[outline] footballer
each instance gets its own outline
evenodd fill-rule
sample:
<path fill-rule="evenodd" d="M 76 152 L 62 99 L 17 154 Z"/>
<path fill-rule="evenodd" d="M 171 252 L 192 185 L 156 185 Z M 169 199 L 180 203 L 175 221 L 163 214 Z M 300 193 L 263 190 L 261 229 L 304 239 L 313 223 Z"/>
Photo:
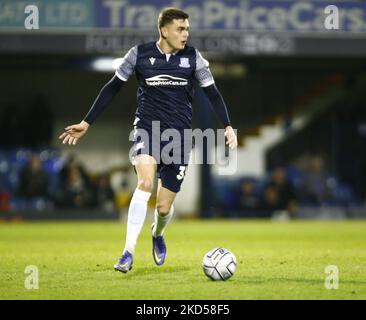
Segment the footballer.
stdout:
<path fill-rule="evenodd" d="M 182 148 L 180 153 L 173 162 L 163 161 L 170 155 L 164 155 L 163 148 L 170 141 L 163 141 L 153 133 L 153 122 L 159 122 L 161 134 L 165 129 L 174 129 L 181 133 L 182 145 L 189 142 L 184 139 L 183 130 L 192 128 L 192 104 L 194 84 L 196 81 L 206 94 L 225 129 L 226 144 L 233 149 L 237 147 L 237 137 L 231 125 L 225 103 L 215 84 L 208 61 L 204 59 L 197 49 L 188 45 L 189 29 L 189 14 L 177 8 L 165 8 L 159 15 L 158 20 L 159 40 L 153 42 L 137 45 L 131 48 L 125 55 L 111 80 L 103 87 L 84 119 L 78 124 L 68 126 L 59 138 L 66 144 L 73 145 L 84 135 L 95 120 L 110 103 L 134 72 L 138 80 L 137 107 L 133 124 L 136 138 L 133 147 L 133 163 L 137 176 L 137 185 L 129 205 L 125 246 L 119 261 L 114 266 L 115 270 L 126 273 L 132 268 L 137 240 L 143 226 L 146 216 L 148 202 L 152 192 L 155 174 L 158 178 L 157 198 L 152 227 L 152 252 L 155 263 L 159 266 L 163 265 L 166 259 L 167 249 L 164 237 L 164 230 L 173 216 L 174 208 L 173 203 L 177 194 L 180 190 L 189 160 L 190 148 Z M 154 147 L 154 139 L 159 139 L 158 148 Z M 138 134 L 146 131 L 147 135 Z"/>

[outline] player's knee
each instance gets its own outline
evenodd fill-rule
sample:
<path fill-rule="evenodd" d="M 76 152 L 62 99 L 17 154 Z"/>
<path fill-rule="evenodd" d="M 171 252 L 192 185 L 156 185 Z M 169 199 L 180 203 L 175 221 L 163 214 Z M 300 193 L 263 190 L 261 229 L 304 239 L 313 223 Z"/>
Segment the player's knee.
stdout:
<path fill-rule="evenodd" d="M 159 215 L 164 216 L 168 214 L 171 207 L 171 203 L 169 201 L 165 200 L 158 200 L 156 206 L 157 212 L 158 210 Z"/>
<path fill-rule="evenodd" d="M 149 178 L 143 178 L 145 179 L 140 179 L 138 182 L 138 188 L 143 191 L 148 192 L 152 192 L 153 188 L 153 180 Z"/>

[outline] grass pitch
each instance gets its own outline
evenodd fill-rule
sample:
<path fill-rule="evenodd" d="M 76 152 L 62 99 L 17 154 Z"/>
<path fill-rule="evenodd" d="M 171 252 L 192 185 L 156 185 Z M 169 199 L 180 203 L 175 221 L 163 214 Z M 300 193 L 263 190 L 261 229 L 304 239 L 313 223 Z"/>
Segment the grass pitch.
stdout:
<path fill-rule="evenodd" d="M 115 272 L 112 267 L 121 253 L 125 237 L 125 225 L 120 222 L 30 222 L 18 224 L 0 223 L 0 299 L 201 299 L 205 300 L 246 299 L 366 299 L 366 221 L 328 221 L 324 222 L 304 221 L 284 222 L 229 220 L 200 221 L 172 221 L 166 232 L 168 255 L 165 265 L 159 267 L 154 264 L 151 251 L 150 223 L 146 222 L 138 242 L 133 269 L 127 274 Z M 217 246 L 226 247 L 237 256 L 238 266 L 235 275 L 227 281 L 213 282 L 202 273 L 201 263 L 204 253 Z M 325 289 L 325 268 L 329 265 L 337 265 L 339 272 L 339 288 L 331 290 Z M 27 276 L 24 272 L 27 265 L 36 265 L 39 272 L 39 289 L 27 290 L 24 284 Z"/>

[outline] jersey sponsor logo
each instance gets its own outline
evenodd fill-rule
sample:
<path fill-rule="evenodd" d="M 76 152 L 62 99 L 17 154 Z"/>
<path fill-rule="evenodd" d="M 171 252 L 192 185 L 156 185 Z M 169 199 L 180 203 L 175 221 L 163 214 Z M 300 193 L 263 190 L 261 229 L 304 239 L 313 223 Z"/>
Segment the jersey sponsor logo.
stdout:
<path fill-rule="evenodd" d="M 146 84 L 150 86 L 185 86 L 188 84 L 188 80 L 183 78 L 174 77 L 169 75 L 166 75 L 162 74 L 164 75 L 159 75 L 149 78 L 146 79 Z"/>
<path fill-rule="evenodd" d="M 189 59 L 190 58 L 186 58 L 182 57 L 184 58 L 180 58 L 180 62 L 179 66 L 183 68 L 190 68 Z"/>
<path fill-rule="evenodd" d="M 156 59 L 152 57 L 150 58 L 149 58 L 151 65 L 154 65 Z"/>

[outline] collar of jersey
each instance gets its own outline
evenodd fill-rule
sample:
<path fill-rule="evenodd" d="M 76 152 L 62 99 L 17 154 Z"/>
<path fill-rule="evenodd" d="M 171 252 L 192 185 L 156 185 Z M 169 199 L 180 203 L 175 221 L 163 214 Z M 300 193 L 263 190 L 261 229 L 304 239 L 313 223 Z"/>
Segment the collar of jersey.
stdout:
<path fill-rule="evenodd" d="M 170 54 L 167 54 L 163 52 L 158 43 L 158 41 L 156 41 L 156 44 L 155 42 L 157 48 L 161 54 L 166 55 L 175 55 L 179 52 L 178 51 L 174 53 Z"/>

